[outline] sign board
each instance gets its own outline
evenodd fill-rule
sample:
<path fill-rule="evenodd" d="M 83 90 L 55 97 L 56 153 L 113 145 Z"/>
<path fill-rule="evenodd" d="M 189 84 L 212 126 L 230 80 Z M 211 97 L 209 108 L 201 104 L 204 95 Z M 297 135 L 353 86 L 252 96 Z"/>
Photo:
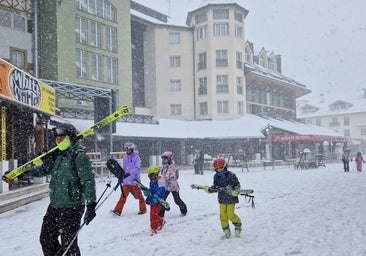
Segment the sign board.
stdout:
<path fill-rule="evenodd" d="M 51 87 L 40 81 L 24 71 L 16 67 L 4 60 L 0 58 L 0 97 L 7 99 L 10 101 L 24 105 L 47 113 L 51 115 L 55 115 L 55 90 Z"/>
<path fill-rule="evenodd" d="M 284 135 L 274 135 L 273 138 L 274 142 L 292 142 L 290 141 L 299 142 L 319 142 L 323 141 L 338 142 L 345 142 L 350 141 L 349 137 L 338 136 L 318 135 L 308 135 L 290 134 L 286 134 Z"/>

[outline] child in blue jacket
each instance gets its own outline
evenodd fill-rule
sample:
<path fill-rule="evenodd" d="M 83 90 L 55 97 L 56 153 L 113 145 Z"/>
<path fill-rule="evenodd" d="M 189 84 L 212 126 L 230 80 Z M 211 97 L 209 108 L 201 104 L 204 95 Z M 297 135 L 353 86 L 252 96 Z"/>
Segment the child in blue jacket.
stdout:
<path fill-rule="evenodd" d="M 142 191 L 146 197 L 146 202 L 150 207 L 150 224 L 152 235 L 157 233 L 157 231 L 161 230 L 165 224 L 165 220 L 158 214 L 161 210 L 162 206 L 158 203 L 158 198 L 164 198 L 165 192 L 165 184 L 159 176 L 160 169 L 157 165 L 152 165 L 147 169 L 147 173 L 150 180 L 149 191 Z"/>

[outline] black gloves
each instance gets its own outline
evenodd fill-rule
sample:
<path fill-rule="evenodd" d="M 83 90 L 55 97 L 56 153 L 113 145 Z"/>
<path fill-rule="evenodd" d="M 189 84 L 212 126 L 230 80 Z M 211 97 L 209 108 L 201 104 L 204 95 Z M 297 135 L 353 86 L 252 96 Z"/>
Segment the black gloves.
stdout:
<path fill-rule="evenodd" d="M 84 216 L 84 223 L 87 225 L 93 220 L 96 215 L 95 209 L 96 207 L 96 203 L 94 202 L 95 203 L 90 203 L 87 205 L 87 209 Z"/>

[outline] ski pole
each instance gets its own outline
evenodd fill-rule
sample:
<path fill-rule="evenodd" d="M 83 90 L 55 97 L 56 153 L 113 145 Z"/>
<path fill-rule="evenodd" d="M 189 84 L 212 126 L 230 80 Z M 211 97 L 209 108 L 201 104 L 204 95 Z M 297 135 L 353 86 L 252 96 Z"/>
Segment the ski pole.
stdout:
<path fill-rule="evenodd" d="M 62 255 L 63 256 L 65 256 L 70 249 L 72 245 L 76 239 L 78 235 L 84 226 L 85 224 L 85 220 L 79 228 L 74 235 L 72 239 L 68 244 L 68 245 Z M 96 210 L 104 203 L 106 198 L 100 203 L 99 203 L 101 199 L 105 193 L 108 188 L 111 187 L 111 181 L 110 181 L 106 184 L 106 188 L 105 189 L 97 201 L 97 206 L 95 210 Z M 62 252 L 62 246 L 59 251 L 56 254 L 56 256 L 60 255 Z M 119 183 L 117 183 L 117 185 L 112 189 L 115 190 L 118 188 Z M 111 193 L 109 193 L 107 197 L 108 198 Z"/>

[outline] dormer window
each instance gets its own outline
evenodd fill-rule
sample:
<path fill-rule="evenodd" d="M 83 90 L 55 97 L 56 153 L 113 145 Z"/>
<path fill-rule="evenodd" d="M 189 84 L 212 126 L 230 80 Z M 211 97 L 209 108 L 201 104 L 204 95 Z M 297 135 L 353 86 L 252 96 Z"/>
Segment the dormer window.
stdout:
<path fill-rule="evenodd" d="M 330 110 L 334 111 L 337 110 L 342 110 L 347 109 L 353 106 L 353 104 L 343 101 L 339 100 L 333 103 L 334 104 L 329 105 Z"/>

